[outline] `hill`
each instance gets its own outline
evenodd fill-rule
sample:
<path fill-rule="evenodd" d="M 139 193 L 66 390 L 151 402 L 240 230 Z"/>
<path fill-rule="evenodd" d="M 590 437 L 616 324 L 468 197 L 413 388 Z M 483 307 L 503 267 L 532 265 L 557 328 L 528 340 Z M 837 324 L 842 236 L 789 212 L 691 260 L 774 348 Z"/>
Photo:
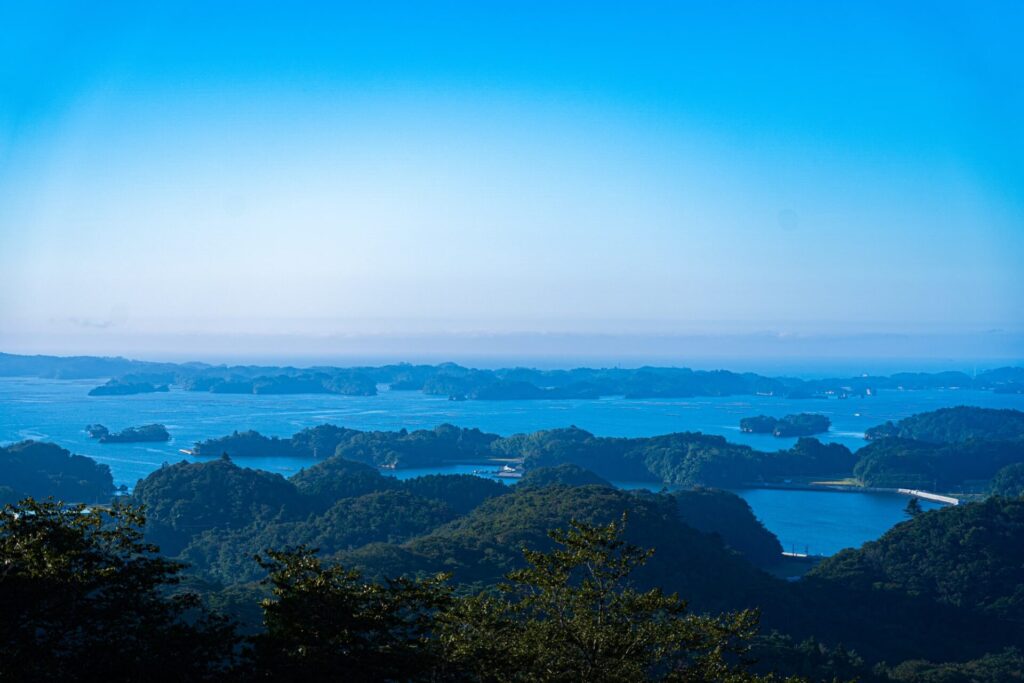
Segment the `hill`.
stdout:
<path fill-rule="evenodd" d="M 28 440 L 0 448 L 0 489 L 4 490 L 3 497 L 10 501 L 26 496 L 42 498 L 51 497 L 68 502 L 96 503 L 109 501 L 114 492 L 113 480 L 109 468 L 85 456 L 75 455 L 55 444 Z"/>

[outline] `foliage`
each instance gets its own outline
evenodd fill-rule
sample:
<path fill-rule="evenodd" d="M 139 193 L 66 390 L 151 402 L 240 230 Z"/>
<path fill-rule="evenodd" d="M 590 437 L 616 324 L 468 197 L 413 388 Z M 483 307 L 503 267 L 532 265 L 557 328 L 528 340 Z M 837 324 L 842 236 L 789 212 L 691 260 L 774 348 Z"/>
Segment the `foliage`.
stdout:
<path fill-rule="evenodd" d="M 1024 681 L 1024 656 L 1018 648 L 1009 648 L 1001 652 L 988 654 L 980 658 L 964 662 L 955 662 L 935 663 L 923 660 L 907 660 L 887 671 L 887 680 L 902 683 L 1011 683 L 1015 681 Z"/>
<path fill-rule="evenodd" d="M 130 427 L 116 433 L 109 432 L 103 425 L 91 425 L 87 428 L 91 437 L 99 439 L 99 443 L 163 442 L 170 440 L 171 436 L 163 424 L 151 424 L 138 427 Z"/>
<path fill-rule="evenodd" d="M 4 506 L 0 520 L 0 680 L 147 680 L 158 671 L 161 680 L 193 681 L 216 678 L 231 662 L 234 637 L 229 624 L 204 612 L 195 594 L 168 594 L 166 589 L 177 584 L 182 565 L 155 555 L 158 549 L 141 541 L 142 518 L 138 509 L 123 507 L 101 510 L 26 499 L 16 506 Z"/>
<path fill-rule="evenodd" d="M 473 475 L 428 475 L 401 481 L 401 487 L 404 491 L 421 498 L 442 501 L 457 515 L 464 515 L 476 508 L 488 499 L 509 493 L 511 489 L 504 484 L 493 480 Z M 522 481 L 517 485 L 522 485 Z"/>
<path fill-rule="evenodd" d="M 602 438 L 574 427 L 514 436 L 496 443 L 493 449 L 504 455 L 518 455 L 524 458 L 527 469 L 573 463 L 611 481 L 652 481 L 684 485 L 729 486 L 793 476 L 831 476 L 851 473 L 856 458 L 844 446 L 837 444 L 824 445 L 814 439 L 800 439 L 793 448 L 775 453 L 763 453 L 746 446 L 729 443 L 723 437 L 689 432 L 639 438 Z"/>
<path fill-rule="evenodd" d="M 241 529 L 211 529 L 193 537 L 180 556 L 207 576 L 229 584 L 262 578 L 260 567 L 252 562 L 252 557 L 270 548 L 285 548 L 305 546 L 318 548 L 322 555 L 329 556 L 376 542 L 398 544 L 428 532 L 455 518 L 457 514 L 443 501 L 418 497 L 401 490 L 387 490 L 339 500 L 322 513 L 299 519 L 279 519 L 256 521 Z"/>
<path fill-rule="evenodd" d="M 748 503 L 732 492 L 710 489 L 697 488 L 692 490 L 675 492 L 673 495 L 678 504 L 678 513 L 681 520 L 688 525 L 702 532 L 717 534 L 728 546 L 742 554 L 749 562 L 762 567 L 769 567 L 778 563 L 783 549 L 779 541 L 755 516 Z"/>
<path fill-rule="evenodd" d="M 741 431 L 749 433 L 772 433 L 779 420 L 770 416 L 760 415 L 758 416 L 742 418 L 739 424 Z"/>
<path fill-rule="evenodd" d="M 604 486 L 612 486 L 612 484 L 603 478 L 575 464 L 567 463 L 556 466 L 535 468 L 526 473 L 515 486 L 520 487 L 528 487 L 535 486 L 540 487 L 552 485 L 575 486 L 593 485 Z"/>
<path fill-rule="evenodd" d="M 294 474 L 290 480 L 301 494 L 307 497 L 316 509 L 325 510 L 338 499 L 358 496 L 373 492 L 395 489 L 401 485 L 394 478 L 384 476 L 375 467 L 334 456 Z"/>
<path fill-rule="evenodd" d="M 625 511 L 630 517 L 626 541 L 658 550 L 653 560 L 638 570 L 635 579 L 647 587 L 659 587 L 684 594 L 700 609 L 723 610 L 754 606 L 756 595 L 763 601 L 772 599 L 778 583 L 723 546 L 722 540 L 689 527 L 679 517 L 676 498 L 666 495 L 639 495 L 603 486 L 566 487 L 558 486 L 520 488 L 517 484 L 511 493 L 489 499 L 467 515 L 399 546 L 378 544 L 339 554 L 337 559 L 374 577 L 405 575 L 430 575 L 439 572 L 450 572 L 457 584 L 477 586 L 495 585 L 506 573 L 523 567 L 522 547 L 545 551 L 551 546 L 548 530 L 566 526 L 573 520 L 588 524 L 604 524 L 620 518 Z"/>
<path fill-rule="evenodd" d="M 948 490 L 961 485 L 966 481 L 988 479 L 1006 465 L 1024 461 L 1024 439 L 1013 441 L 983 441 L 972 438 L 956 443 L 938 444 L 895 437 L 891 437 L 871 442 L 858 452 L 859 458 L 853 474 L 866 485 L 883 487 L 934 488 Z"/>
<path fill-rule="evenodd" d="M 45 497 L 50 496 L 64 500 L 89 503 L 109 500 L 114 488 L 110 468 L 82 455 L 75 455 L 54 444 L 28 440 L 0 448 L 0 486 L 12 491 L 7 496 L 9 501 L 25 496 Z"/>
<path fill-rule="evenodd" d="M 830 645 L 812 637 L 797 641 L 790 636 L 775 631 L 769 634 L 759 636 L 751 643 L 751 656 L 755 661 L 754 669 L 761 672 L 796 676 L 813 681 L 857 681 L 861 683 L 883 683 L 887 678 L 875 674 L 863 659 L 855 652 L 841 645 Z"/>
<path fill-rule="evenodd" d="M 192 448 L 193 455 L 197 457 L 218 457 L 223 454 L 232 457 L 278 457 L 287 456 L 292 454 L 291 440 L 274 437 L 266 437 L 253 430 L 240 432 L 236 430 L 230 435 L 198 442 Z"/>
<path fill-rule="evenodd" d="M 451 658 L 468 671 L 470 680 L 500 683 L 518 681 L 587 681 L 592 683 L 647 680 L 684 681 L 739 681 L 756 680 L 739 663 L 756 628 L 756 613 L 744 612 L 713 617 L 688 614 L 685 602 L 658 589 L 641 592 L 630 586 L 629 578 L 653 553 L 622 541 L 622 525 L 613 521 L 604 527 L 572 523 L 567 531 L 553 531 L 550 535 L 557 547 L 548 552 L 524 550 L 527 566 L 510 573 L 495 597 L 487 594 L 462 600 L 444 618 L 441 637 Z"/>
<path fill-rule="evenodd" d="M 1024 496 L 1024 462 L 1006 466 L 998 471 L 992 481 L 991 486 L 991 493 L 995 495 L 1014 498 Z"/>
<path fill-rule="evenodd" d="M 258 561 L 270 575 L 268 581 L 273 587 L 273 598 L 263 601 L 265 632 L 255 637 L 251 666 L 257 678 L 285 681 L 333 680 L 358 681 L 405 681 L 432 680 L 434 672 L 442 669 L 441 652 L 434 637 L 434 614 L 450 602 L 450 590 L 441 576 L 421 581 L 400 579 L 380 584 L 363 582 L 359 573 L 336 565 L 325 566 L 308 547 L 288 552 L 270 552 Z"/>
<path fill-rule="evenodd" d="M 1024 623 L 1024 500 L 997 498 L 922 513 L 892 529 L 879 539 L 856 550 L 845 550 L 819 564 L 807 577 L 813 581 L 832 583 L 834 590 L 856 594 L 877 592 L 890 594 L 897 593 L 951 606 L 983 617 L 995 625 L 1005 621 L 1017 624 L 1013 629 L 1003 625 L 1007 634 L 1020 631 Z"/>
<path fill-rule="evenodd" d="M 926 512 L 897 525 L 878 540 L 825 559 L 796 583 L 790 584 L 788 597 L 772 604 L 761 599 L 764 623 L 799 640 L 812 637 L 831 646 L 842 644 L 872 664 L 918 659 L 935 662 L 968 661 L 1024 641 L 1024 501 L 993 498 L 981 503 L 969 503 Z"/>
<path fill-rule="evenodd" d="M 817 414 L 801 413 L 778 418 L 763 416 L 740 419 L 740 431 L 755 433 L 769 433 L 778 437 L 808 436 L 828 431 L 831 425 L 829 418 Z"/>
<path fill-rule="evenodd" d="M 242 528 L 254 522 L 265 522 L 278 518 L 294 518 L 304 513 L 307 504 L 292 484 L 281 476 L 264 471 L 238 467 L 226 456 L 218 460 L 202 463 L 180 463 L 162 467 L 137 484 L 132 497 L 134 502 L 144 506 L 147 512 L 146 539 L 159 545 L 170 555 L 176 555 L 189 541 L 190 537 L 210 529 Z"/>
<path fill-rule="evenodd" d="M 337 447 L 336 456 L 377 466 L 398 467 L 412 467 L 427 466 L 444 462 L 481 460 L 488 456 L 490 445 L 500 437 L 484 433 L 477 429 L 462 429 L 449 424 L 442 424 L 432 430 L 418 430 L 410 432 L 404 429 L 394 432 L 361 432 Z"/>
<path fill-rule="evenodd" d="M 522 460 L 526 470 L 569 465 L 588 470 L 604 480 L 661 482 L 686 485 L 734 486 L 746 483 L 799 476 L 849 476 L 856 458 L 843 446 L 802 438 L 791 450 L 765 453 L 726 441 L 723 437 L 691 432 L 636 438 L 601 438 L 575 427 L 504 437 L 442 423 L 433 430 L 360 432 L 328 425 L 305 430 L 289 438 L 266 437 L 251 431 L 196 443 L 192 453 L 203 458 L 226 453 L 233 457 L 288 456 L 325 458 L 332 450 L 336 457 L 377 467 L 397 468 L 434 466 L 454 462 L 480 463 L 495 458 Z M 307 478 L 315 479 L 336 465 L 309 468 Z"/>
<path fill-rule="evenodd" d="M 272 368 L 258 369 L 255 373 L 246 368 L 233 368 L 229 370 L 220 369 L 207 373 L 192 374 L 182 380 L 183 388 L 189 391 L 206 391 L 214 393 L 247 394 L 316 394 L 329 393 L 358 396 L 372 396 L 376 394 L 376 383 L 372 377 L 356 369 L 327 369 L 330 371 L 300 372 L 290 368 Z M 257 374 L 261 371 L 279 374 Z"/>
<path fill-rule="evenodd" d="M 994 441 L 1004 441 L 1024 438 L 1024 412 L 1016 410 L 959 406 L 913 415 L 894 424 L 890 422 L 866 431 L 865 436 L 869 439 L 887 438 L 892 436 L 932 443 L 953 443 L 970 439 Z"/>

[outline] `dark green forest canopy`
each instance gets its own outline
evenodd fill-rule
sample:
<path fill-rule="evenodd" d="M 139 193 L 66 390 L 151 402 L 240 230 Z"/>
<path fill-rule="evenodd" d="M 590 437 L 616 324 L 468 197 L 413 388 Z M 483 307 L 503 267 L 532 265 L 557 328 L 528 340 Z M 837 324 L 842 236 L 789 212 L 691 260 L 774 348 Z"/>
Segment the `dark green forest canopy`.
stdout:
<path fill-rule="evenodd" d="M 993 478 L 990 491 L 994 495 L 1012 498 L 1016 498 L 1024 496 L 1024 462 L 1019 462 L 1007 466 L 999 470 Z"/>
<path fill-rule="evenodd" d="M 55 444 L 28 440 L 0 448 L 0 494 L 8 503 L 25 496 L 44 497 L 50 496 L 66 501 L 91 503 L 108 501 L 115 490 L 109 468 L 85 456 L 75 455 Z"/>
<path fill-rule="evenodd" d="M 434 681 L 439 667 L 462 680 L 503 680 L 487 673 L 499 670 L 511 680 L 538 661 L 569 656 L 568 668 L 593 665 L 590 657 L 569 654 L 589 638 L 570 637 L 575 628 L 613 646 L 642 636 L 627 629 L 660 617 L 677 587 L 690 601 L 671 607 L 709 629 L 695 640 L 671 638 L 695 648 L 693 654 L 731 651 L 710 647 L 712 634 L 741 636 L 742 652 L 752 645 L 758 671 L 805 675 L 810 680 L 831 680 L 833 676 L 870 682 L 911 681 L 1009 681 L 1019 679 L 1022 655 L 1011 647 L 1022 637 L 1022 563 L 1024 502 L 1000 499 L 925 513 L 896 527 L 879 541 L 826 560 L 802 582 L 788 585 L 759 573 L 710 537 L 672 520 L 670 498 L 653 494 L 636 498 L 603 486 L 553 486 L 508 493 L 484 504 L 461 522 L 442 524 L 425 545 L 407 541 L 398 547 L 426 554 L 455 550 L 457 575 L 474 555 L 474 572 L 493 571 L 496 551 L 508 566 L 505 592 L 476 594 L 462 583 L 456 595 L 426 567 L 421 577 L 368 583 L 360 574 L 301 548 L 263 555 L 262 571 L 270 571 L 275 592 L 264 606 L 265 626 L 254 631 L 253 649 L 245 649 L 227 624 L 206 612 L 195 597 L 176 589 L 182 567 L 154 555 L 138 536 L 142 517 L 127 509 L 120 523 L 100 522 L 107 513 L 49 504 L 0 519 L 0 600 L 17 619 L 0 623 L 0 670 L 23 679 L 56 675 L 65 680 L 120 680 L 157 663 L 166 680 L 243 680 L 299 672 L 308 678 L 339 667 L 353 677 L 362 667 L 391 667 L 413 681 L 427 664 Z M 610 593 L 571 578 L 585 563 L 612 577 L 627 568 L 631 581 Z M 721 611 L 738 609 L 748 602 L 761 607 L 765 635 L 752 641 L 752 621 L 734 621 Z M 572 626 L 532 624 L 557 604 L 576 613 Z M 569 516 L 568 531 L 551 536 L 532 527 Z M 657 654 L 643 676 L 660 680 Z M 572 522 L 580 511 L 611 522 Z M 384 508 L 406 492 L 378 493 Z M 623 535 L 611 528 L 624 511 L 629 519 Z M 639 603 L 632 600 L 653 585 L 662 589 Z M 46 644 L 50 632 L 61 633 L 61 649 Z M 74 613 L 57 609 L 77 594 Z M 342 533 L 347 526 L 339 517 L 331 528 Z M 661 606 L 641 619 L 644 604 Z M 717 494 L 697 490 L 694 502 Z M 532 680 L 560 680 L 538 672 Z M 624 613 L 590 611 L 599 605 Z"/>
<path fill-rule="evenodd" d="M 1005 466 L 1024 461 L 1024 439 L 1009 441 L 987 441 L 975 439 L 949 444 L 937 444 L 896 437 L 891 437 L 872 442 L 856 453 L 859 457 L 853 474 L 865 484 L 870 486 L 949 490 L 955 490 L 968 482 L 990 479 Z"/>
<path fill-rule="evenodd" d="M 762 415 L 750 418 L 742 418 L 739 424 L 741 431 L 751 433 L 767 433 L 778 437 L 807 436 L 827 432 L 831 425 L 829 418 L 823 415 L 804 413 L 800 413 L 779 418 L 775 418 Z"/>
<path fill-rule="evenodd" d="M 171 436 L 163 424 L 153 424 L 136 427 L 129 427 L 117 432 L 110 432 L 105 426 L 98 424 L 87 425 L 86 430 L 90 436 L 102 443 L 162 442 L 170 440 Z"/>
<path fill-rule="evenodd" d="M 1024 412 L 1010 409 L 995 409 L 965 406 L 957 406 L 913 415 L 895 423 L 889 422 L 866 431 L 865 436 L 869 439 L 895 437 L 939 444 L 959 442 L 969 440 L 1006 441 L 1024 439 Z"/>
<path fill-rule="evenodd" d="M 183 566 L 158 555 L 157 549 L 141 539 L 142 515 L 135 509 L 117 507 L 107 510 L 28 500 L 0 510 L 0 654 L 0 679 L 16 681 L 95 681 L 146 680 L 195 681 L 224 679 L 231 665 L 237 640 L 229 622 L 206 612 L 197 594 L 177 590 Z"/>
<path fill-rule="evenodd" d="M 296 519 L 306 514 L 308 504 L 290 481 L 277 474 L 237 466 L 225 457 L 214 461 L 202 463 L 180 463 L 163 467 L 139 482 L 132 495 L 133 501 L 145 507 L 147 514 L 146 535 L 150 541 L 157 544 L 168 554 L 175 555 L 186 545 L 192 536 L 209 529 L 239 528 L 254 523 L 263 523 L 275 519 Z"/>
<path fill-rule="evenodd" d="M 914 415 L 895 423 L 889 422 L 867 430 L 866 436 L 871 442 L 857 453 L 859 458 L 853 474 L 864 483 L 873 486 L 890 487 L 955 489 L 973 481 L 990 480 L 1001 468 L 1024 461 L 1024 411 L 959 406 Z"/>
<path fill-rule="evenodd" d="M 183 463 L 162 468 L 141 482 L 131 498 L 148 509 L 147 536 L 173 554 L 180 553 L 199 570 L 224 583 L 251 579 L 257 568 L 249 559 L 263 548 L 306 544 L 330 553 L 382 551 L 382 557 L 362 566 L 372 573 L 382 574 L 397 552 L 406 562 L 403 572 L 430 572 L 435 561 L 446 565 L 435 570 L 451 570 L 464 559 L 467 574 L 498 576 L 516 556 L 517 538 L 541 540 L 553 523 L 586 516 L 604 521 L 634 506 L 669 519 L 679 533 L 693 535 L 686 521 L 692 518 L 694 527 L 719 536 L 719 541 L 705 541 L 720 549 L 723 542 L 755 563 L 769 565 L 778 559 L 779 543 L 756 519 L 748 506 L 734 494 L 721 491 L 679 492 L 675 497 L 622 491 L 606 486 L 571 486 L 549 483 L 511 486 L 469 475 L 433 475 L 402 481 L 382 475 L 371 467 L 335 457 L 286 479 L 279 476 L 239 467 L 226 458 L 206 463 Z M 483 536 L 476 536 L 471 549 L 435 553 L 424 548 L 456 544 L 465 536 L 459 525 L 476 523 L 501 538 L 493 544 L 504 548 L 492 555 L 482 550 Z M 577 478 L 597 479 L 592 473 L 575 471 Z M 547 479 L 544 470 L 536 470 L 539 478 Z M 510 536 L 500 530 L 508 523 Z M 359 551 L 361 545 L 379 544 Z"/>
<path fill-rule="evenodd" d="M 876 541 L 866 543 L 861 549 L 844 551 L 822 562 L 809 574 L 813 579 L 842 582 L 847 587 L 869 590 L 898 590 L 998 618 L 1024 618 L 1024 500 L 994 497 L 984 501 L 930 511 L 896 526 Z"/>
<path fill-rule="evenodd" d="M 377 467 L 398 468 L 434 466 L 455 463 L 482 463 L 499 459 L 522 461 L 526 470 L 572 464 L 607 480 L 662 482 L 670 484 L 728 486 L 795 476 L 850 476 L 857 458 L 842 445 L 821 443 L 813 439 L 801 439 L 792 448 L 769 454 L 726 441 L 724 437 L 691 432 L 636 438 L 599 437 L 574 427 L 504 437 L 445 424 L 432 430 L 360 432 L 327 425 L 306 429 L 290 438 L 265 437 L 251 430 L 197 443 L 192 454 L 211 458 L 225 453 L 234 457 L 286 456 L 323 457 L 328 459 L 308 469 L 301 479 L 313 486 L 319 472 L 336 466 L 351 467 L 347 464 L 328 465 L 329 456 Z"/>
<path fill-rule="evenodd" d="M 98 511 L 30 500 L 0 510 L 0 599 L 5 618 L 0 621 L 0 678 L 15 680 L 118 681 L 122 680 L 213 681 L 299 680 L 512 682 L 517 681 L 757 681 L 745 657 L 758 624 L 755 611 L 702 615 L 691 610 L 683 599 L 656 589 L 638 591 L 629 580 L 649 560 L 653 551 L 629 544 L 622 536 L 622 524 L 590 525 L 576 522 L 548 534 L 548 551 L 523 549 L 523 568 L 508 574 L 499 594 L 455 595 L 445 576 L 367 582 L 357 571 L 321 559 L 307 547 L 268 551 L 254 559 L 267 574 L 268 597 L 261 602 L 262 626 L 244 638 L 229 621 L 210 612 L 197 595 L 180 588 L 182 565 L 156 556 L 156 548 L 141 542 L 142 514 L 130 506 Z"/>
<path fill-rule="evenodd" d="M 970 659 L 1024 642 L 1024 500 L 994 497 L 982 502 L 964 504 L 926 512 L 894 527 L 877 541 L 866 543 L 862 548 L 845 550 L 821 563 L 798 585 L 807 608 L 816 610 L 832 625 L 827 629 L 817 626 L 819 638 L 830 633 L 832 640 L 855 646 L 862 653 L 896 660 L 914 658 L 942 661 Z"/>
<path fill-rule="evenodd" d="M 599 437 L 574 426 L 506 437 L 444 424 L 432 430 L 364 432 L 328 425 L 306 429 L 289 438 L 268 437 L 249 431 L 197 443 L 192 453 L 201 457 L 214 457 L 226 453 L 233 456 L 286 456 L 328 458 L 333 455 L 377 467 L 397 468 L 435 466 L 456 463 L 482 463 L 496 459 L 520 460 L 526 470 L 572 464 L 608 480 L 728 487 L 800 477 L 857 477 L 863 484 L 880 487 L 941 488 L 949 490 L 970 481 L 991 479 L 1000 468 L 1024 460 L 1023 412 L 962 407 L 918 414 L 899 423 L 909 425 L 906 433 L 920 434 L 928 439 L 913 439 L 894 435 L 903 427 L 884 425 L 869 431 L 876 437 L 854 454 L 842 445 L 802 437 L 792 448 L 771 453 L 728 442 L 724 437 L 690 432 L 635 438 Z M 307 478 L 316 478 L 314 467 Z"/>

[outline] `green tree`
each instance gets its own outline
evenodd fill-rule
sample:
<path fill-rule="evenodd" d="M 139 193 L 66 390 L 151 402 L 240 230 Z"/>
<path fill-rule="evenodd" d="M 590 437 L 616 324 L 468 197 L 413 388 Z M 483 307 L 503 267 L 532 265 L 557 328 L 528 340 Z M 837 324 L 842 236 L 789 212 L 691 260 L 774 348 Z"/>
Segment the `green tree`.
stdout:
<path fill-rule="evenodd" d="M 438 611 L 449 604 L 451 597 L 445 574 L 421 581 L 398 579 L 379 584 L 364 582 L 359 573 L 337 565 L 324 565 L 310 548 L 300 547 L 286 552 L 270 552 L 258 561 L 268 571 L 274 597 L 263 602 L 265 632 L 255 637 L 251 658 L 252 673 L 258 678 L 279 681 L 339 680 L 350 681 L 410 681 L 435 680 L 444 668 L 437 641 L 432 636 L 433 620 Z"/>
<path fill-rule="evenodd" d="M 919 501 L 916 497 L 911 497 L 908 501 L 904 509 L 904 512 L 908 517 L 913 518 L 921 514 L 923 510 Z"/>
<path fill-rule="evenodd" d="M 157 547 L 142 542 L 143 517 L 139 508 L 116 506 L 108 510 L 29 499 L 0 510 L 0 680 L 59 680 L 64 681 L 139 680 L 197 681 L 215 679 L 229 669 L 236 640 L 232 624 L 203 610 L 196 594 L 170 591 L 179 581 L 180 564 L 157 556 Z"/>
<path fill-rule="evenodd" d="M 1009 465 L 998 471 L 992 481 L 991 486 L 991 491 L 993 495 L 997 495 L 1012 498 L 1024 496 L 1024 462 Z"/>
<path fill-rule="evenodd" d="M 757 613 L 746 611 L 713 617 L 688 614 L 685 601 L 656 589 L 641 593 L 630 586 L 629 575 L 653 554 L 621 540 L 624 521 L 599 527 L 572 522 L 569 529 L 549 533 L 558 546 L 550 552 L 524 551 L 529 567 L 509 573 L 495 596 L 485 594 L 460 600 L 441 619 L 441 636 L 449 656 L 472 680 L 499 683 L 518 681 L 568 682 L 671 681 L 750 681 L 759 679 L 745 670 L 742 660 L 757 626 Z"/>

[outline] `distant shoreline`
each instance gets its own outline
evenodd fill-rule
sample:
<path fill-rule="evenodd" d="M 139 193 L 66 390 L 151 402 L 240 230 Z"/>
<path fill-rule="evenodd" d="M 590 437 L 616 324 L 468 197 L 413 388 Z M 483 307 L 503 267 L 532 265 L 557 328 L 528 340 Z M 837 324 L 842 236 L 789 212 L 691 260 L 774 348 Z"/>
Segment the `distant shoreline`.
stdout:
<path fill-rule="evenodd" d="M 971 389 L 1007 393 L 1024 393 L 1024 367 L 1002 367 L 969 374 L 958 372 L 920 373 L 906 372 L 889 375 L 863 375 L 812 380 L 725 370 L 694 370 L 682 367 L 593 368 L 581 367 L 568 370 L 544 370 L 520 367 L 489 370 L 445 363 L 435 365 L 400 363 L 379 366 L 319 367 L 212 365 L 201 363 L 157 363 L 105 357 L 22 356 L 0 353 L 0 376 L 69 379 L 112 378 L 89 393 L 94 396 L 165 391 L 169 385 L 189 391 L 234 394 L 329 394 L 372 396 L 384 385 L 393 391 L 416 391 L 457 400 L 481 400 L 486 401 L 592 399 L 614 396 L 630 398 L 678 398 L 764 395 L 790 399 L 871 397 L 881 389 Z"/>

